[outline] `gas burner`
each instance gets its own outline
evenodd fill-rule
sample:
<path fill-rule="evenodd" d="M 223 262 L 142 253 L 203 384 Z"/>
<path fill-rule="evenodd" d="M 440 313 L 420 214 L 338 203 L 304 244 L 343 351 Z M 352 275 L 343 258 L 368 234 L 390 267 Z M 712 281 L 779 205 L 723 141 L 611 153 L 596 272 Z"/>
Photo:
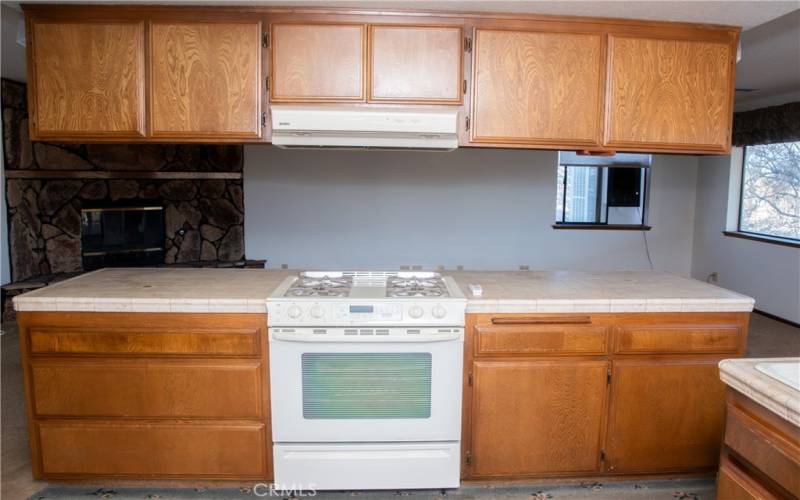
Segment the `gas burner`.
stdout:
<path fill-rule="evenodd" d="M 303 276 L 296 280 L 286 293 L 285 296 L 290 297 L 347 297 L 351 287 L 351 282 L 348 278 L 342 277 L 330 277 L 325 275 L 318 277 L 311 277 Z"/>
<path fill-rule="evenodd" d="M 325 276 L 320 278 L 312 277 L 304 277 L 297 280 L 293 287 L 304 288 L 322 289 L 335 288 L 350 288 L 350 281 L 345 278 L 333 278 Z"/>
<path fill-rule="evenodd" d="M 328 289 L 324 288 L 304 288 L 300 287 L 298 288 L 291 288 L 284 296 L 291 297 L 346 297 L 348 294 L 349 288 L 332 288 Z"/>
<path fill-rule="evenodd" d="M 449 296 L 444 282 L 439 276 L 427 277 L 415 277 L 390 277 L 387 281 L 387 297 L 407 298 L 414 297 L 445 297 Z"/>
<path fill-rule="evenodd" d="M 390 297 L 406 298 L 409 297 L 440 297 L 445 295 L 445 292 L 439 289 L 433 288 L 408 287 L 408 288 L 393 290 L 389 290 L 386 294 Z"/>

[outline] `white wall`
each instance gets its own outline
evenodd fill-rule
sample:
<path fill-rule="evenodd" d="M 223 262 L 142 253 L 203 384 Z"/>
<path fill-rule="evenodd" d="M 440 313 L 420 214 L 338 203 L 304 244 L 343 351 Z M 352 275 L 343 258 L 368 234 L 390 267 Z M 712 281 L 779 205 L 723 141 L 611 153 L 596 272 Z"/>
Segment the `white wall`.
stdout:
<path fill-rule="evenodd" d="M 21 11 L 4 4 L 1 8 L 0 13 L 0 48 L 1 52 L 0 63 L 0 73 L 2 73 L 2 77 L 21 82 L 26 82 L 26 55 L 25 48 L 17 43 L 17 38 L 18 28 L 23 21 L 24 17 Z"/>
<path fill-rule="evenodd" d="M 722 232 L 726 226 L 730 169 L 730 156 L 715 157 L 704 157 L 699 160 L 696 209 L 696 220 L 693 255 L 692 276 L 704 281 L 710 273 L 719 272 L 719 285 L 756 298 L 755 308 L 795 322 L 800 322 L 800 249 L 767 243 L 724 236 Z"/>
<path fill-rule="evenodd" d="M 19 10 L 13 9 L 6 5 L 2 5 L 0 12 L 0 77 L 19 81 L 26 81 L 25 48 L 16 42 L 18 24 L 24 17 Z M 0 141 L 0 285 L 10 282 L 9 252 L 6 213 L 4 166 L 4 161 L 2 141 Z"/>
<path fill-rule="evenodd" d="M 540 151 L 461 149 L 453 153 L 285 150 L 264 146 L 245 146 L 245 237 L 247 258 L 268 259 L 270 268 L 285 264 L 293 268 L 398 268 L 402 265 L 455 268 L 458 264 L 470 269 L 515 269 L 524 264 L 534 269 L 648 269 L 643 232 L 554 230 L 556 153 Z M 646 233 L 655 268 L 685 275 L 690 273 L 697 160 L 693 157 L 657 156 L 654 161 L 650 207 L 651 231 Z"/>

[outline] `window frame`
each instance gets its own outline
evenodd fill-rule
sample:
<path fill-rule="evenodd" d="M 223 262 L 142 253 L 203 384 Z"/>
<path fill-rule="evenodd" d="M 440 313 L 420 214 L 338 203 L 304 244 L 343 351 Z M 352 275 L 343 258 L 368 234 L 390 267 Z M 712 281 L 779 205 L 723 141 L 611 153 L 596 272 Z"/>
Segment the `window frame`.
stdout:
<path fill-rule="evenodd" d="M 785 246 L 800 248 L 800 238 L 793 238 L 749 231 L 742 229 L 742 223 L 743 201 L 747 160 L 747 148 L 752 146 L 743 146 L 741 149 L 741 158 L 736 159 L 732 156 L 733 163 L 732 167 L 738 166 L 738 195 L 735 201 L 736 211 L 736 219 L 735 230 L 729 230 L 723 231 L 723 235 Z"/>
<path fill-rule="evenodd" d="M 638 168 L 636 167 L 626 167 L 598 166 L 562 164 L 559 155 L 555 173 L 558 175 L 558 169 L 564 166 L 564 179 L 561 186 L 561 211 L 560 220 L 556 220 L 552 225 L 553 229 L 605 230 L 621 230 L 648 231 L 652 228 L 647 224 L 648 212 L 648 193 L 650 186 L 650 178 L 648 170 L 653 167 L 638 167 L 642 172 L 642 212 L 639 224 L 608 224 L 609 205 L 605 207 L 605 222 L 566 222 L 565 218 L 568 174 L 569 167 L 579 167 L 584 168 L 589 167 L 598 169 L 597 182 L 598 201 L 596 211 L 597 215 L 596 219 L 600 219 L 600 207 L 602 200 L 600 193 L 605 175 L 604 168 Z"/>

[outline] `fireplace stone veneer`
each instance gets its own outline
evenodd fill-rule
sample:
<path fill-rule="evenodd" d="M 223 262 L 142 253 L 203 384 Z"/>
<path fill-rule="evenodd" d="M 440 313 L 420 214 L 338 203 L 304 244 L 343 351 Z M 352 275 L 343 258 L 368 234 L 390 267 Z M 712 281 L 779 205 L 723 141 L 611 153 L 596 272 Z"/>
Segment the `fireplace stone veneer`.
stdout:
<path fill-rule="evenodd" d="M 68 144 L 32 143 L 28 138 L 28 124 L 24 84 L 2 79 L 2 95 L 4 163 L 7 175 L 5 188 L 9 229 L 9 244 L 12 280 L 19 281 L 50 274 L 82 271 L 81 226 L 81 209 L 90 206 L 107 206 L 127 204 L 134 206 L 153 204 L 163 206 L 165 235 L 164 264 L 204 261 L 238 261 L 244 258 L 244 218 L 242 173 L 243 159 L 241 145 L 192 145 Z M 115 178 L 61 178 L 58 173 L 44 177 L 18 177 L 13 174 L 45 170 L 49 172 L 62 171 L 66 177 L 77 172 L 112 172 Z M 162 175 L 192 173 L 183 179 L 147 178 L 125 178 L 125 171 L 132 173 L 153 172 Z M 234 173 L 230 179 L 203 179 L 218 172 Z"/>

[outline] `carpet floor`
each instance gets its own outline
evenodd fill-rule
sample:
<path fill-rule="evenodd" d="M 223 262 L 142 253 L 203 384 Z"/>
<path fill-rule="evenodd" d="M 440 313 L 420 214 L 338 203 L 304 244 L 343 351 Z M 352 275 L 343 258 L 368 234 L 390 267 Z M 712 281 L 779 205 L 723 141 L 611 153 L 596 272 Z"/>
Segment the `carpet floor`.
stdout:
<path fill-rule="evenodd" d="M 714 479 L 697 479 L 693 480 L 593 483 L 562 485 L 463 486 L 457 490 L 427 490 L 360 492 L 317 492 L 314 498 L 325 500 L 400 500 L 407 499 L 445 500 L 449 498 L 456 500 L 545 500 L 549 499 L 626 500 L 712 500 L 715 496 Z M 34 495 L 32 499 L 86 500 L 92 498 L 106 498 L 116 500 L 138 500 L 142 499 L 177 500 L 231 500 L 261 498 L 285 499 L 298 498 L 276 492 L 271 496 L 266 488 L 214 489 L 161 489 L 139 488 L 100 489 L 88 487 L 71 487 L 51 486 Z"/>

